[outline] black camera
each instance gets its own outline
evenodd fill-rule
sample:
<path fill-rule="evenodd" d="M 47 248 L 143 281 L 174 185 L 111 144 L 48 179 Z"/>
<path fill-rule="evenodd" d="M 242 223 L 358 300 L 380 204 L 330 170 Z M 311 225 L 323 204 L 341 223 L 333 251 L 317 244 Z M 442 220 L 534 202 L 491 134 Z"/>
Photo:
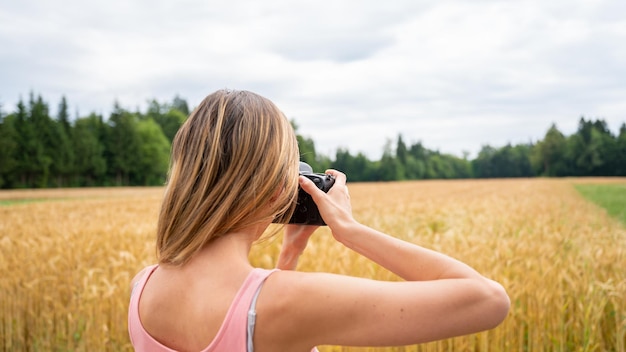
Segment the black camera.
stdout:
<path fill-rule="evenodd" d="M 293 214 L 289 221 L 290 224 L 319 225 L 326 225 L 321 216 L 318 209 L 311 196 L 300 187 L 298 190 L 297 204 Z M 311 166 L 304 162 L 300 162 L 299 170 L 299 174 L 308 178 L 320 189 L 327 193 L 334 183 L 335 180 L 333 176 L 328 174 L 313 173 Z"/>

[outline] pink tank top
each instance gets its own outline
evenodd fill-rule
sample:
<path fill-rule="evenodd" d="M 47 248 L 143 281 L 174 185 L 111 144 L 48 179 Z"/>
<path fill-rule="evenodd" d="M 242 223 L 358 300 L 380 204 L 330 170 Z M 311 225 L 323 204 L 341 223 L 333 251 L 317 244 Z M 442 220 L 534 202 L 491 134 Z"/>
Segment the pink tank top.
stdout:
<path fill-rule="evenodd" d="M 255 268 L 250 273 L 237 293 L 226 315 L 223 323 L 214 339 L 202 352 L 235 351 L 244 352 L 253 350 L 247 343 L 248 335 L 247 330 L 250 328 L 248 318 L 250 312 L 253 316 L 255 311 L 249 312 L 250 307 L 254 307 L 258 291 L 266 278 L 278 269 L 270 270 Z M 140 320 L 138 306 L 145 284 L 158 265 L 154 265 L 149 267 L 137 283 L 131 294 L 128 321 L 128 328 L 131 341 L 136 351 L 160 351 L 175 352 L 175 350 L 168 348 L 153 338 L 144 328 Z M 317 352 L 316 347 L 311 352 Z"/>

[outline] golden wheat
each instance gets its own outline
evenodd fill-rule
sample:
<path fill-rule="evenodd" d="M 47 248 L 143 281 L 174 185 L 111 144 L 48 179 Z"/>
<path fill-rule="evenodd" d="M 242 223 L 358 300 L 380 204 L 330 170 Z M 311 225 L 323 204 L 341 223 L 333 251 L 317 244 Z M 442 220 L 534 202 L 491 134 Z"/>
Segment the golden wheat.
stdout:
<path fill-rule="evenodd" d="M 357 348 L 320 346 L 321 351 L 625 351 L 626 340 L 626 229 L 602 210 L 584 200 L 571 185 L 576 182 L 609 182 L 626 183 L 623 179 L 550 179 L 431 181 L 358 184 L 350 184 L 354 215 L 361 222 L 409 241 L 438 250 L 464 261 L 505 286 L 512 300 L 511 312 L 503 324 L 492 331 L 416 346 L 389 348 Z M 41 350 L 130 351 L 126 321 L 129 281 L 138 269 L 154 261 L 154 238 L 161 188 L 125 188 L 115 189 L 21 191 L 0 191 L 0 200 L 35 199 L 57 200 L 0 206 L 0 350 L 13 351 Z M 320 270 L 395 281 L 396 276 L 335 243 L 326 228 L 315 234 L 300 261 L 299 270 L 310 271 Z M 280 236 L 254 246 L 251 259 L 257 266 L 273 267 L 280 247 Z"/>

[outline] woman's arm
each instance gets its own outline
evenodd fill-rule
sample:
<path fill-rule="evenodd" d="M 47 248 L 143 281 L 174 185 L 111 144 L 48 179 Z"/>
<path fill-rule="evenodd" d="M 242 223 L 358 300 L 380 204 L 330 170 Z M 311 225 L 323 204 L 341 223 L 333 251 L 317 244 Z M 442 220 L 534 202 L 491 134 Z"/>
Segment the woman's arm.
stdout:
<path fill-rule="evenodd" d="M 275 331 L 269 336 L 283 335 L 286 340 L 283 346 L 294 344 L 307 348 L 317 344 L 331 344 L 365 346 L 384 346 L 413 344 L 477 332 L 495 327 L 506 317 L 510 304 L 508 296 L 501 285 L 484 277 L 467 265 L 446 255 L 395 238 L 358 223 L 352 218 L 349 195 L 343 174 L 330 170 L 336 180 L 328 194 L 321 191 L 308 179 L 300 177 L 301 187 L 313 197 L 324 220 L 329 226 L 335 238 L 346 246 L 402 277 L 407 282 L 388 282 L 321 273 L 283 272 L 269 278 L 267 294 L 282 298 L 269 304 L 274 313 L 278 311 L 291 317 L 264 322 L 268 328 Z"/>
<path fill-rule="evenodd" d="M 303 252 L 307 244 L 310 237 L 318 227 L 313 225 L 297 225 L 287 224 L 284 229 L 283 241 L 281 251 L 279 255 L 276 267 L 282 270 L 295 270 L 300 256 Z"/>
<path fill-rule="evenodd" d="M 270 276 L 260 295 L 257 313 L 258 338 L 265 340 L 265 345 L 273 346 L 270 350 L 308 350 L 314 346 L 325 345 L 366 346 L 395 346 L 416 344 L 479 332 L 493 328 L 503 321 L 508 312 L 509 300 L 501 286 L 487 279 L 444 279 L 440 280 L 389 282 L 325 273 L 310 273 L 294 271 L 281 271 Z"/>

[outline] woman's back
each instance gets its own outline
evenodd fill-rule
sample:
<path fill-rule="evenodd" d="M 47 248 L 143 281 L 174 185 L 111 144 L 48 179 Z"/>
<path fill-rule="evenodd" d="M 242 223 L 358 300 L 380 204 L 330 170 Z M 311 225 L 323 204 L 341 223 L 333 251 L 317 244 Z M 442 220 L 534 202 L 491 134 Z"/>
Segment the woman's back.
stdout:
<path fill-rule="evenodd" d="M 293 317 L 288 316 L 296 310 L 284 306 L 293 300 L 286 299 L 279 293 L 288 291 L 284 284 L 290 281 L 278 277 L 285 274 L 281 271 L 252 268 L 249 264 L 232 260 L 237 249 L 235 236 L 219 238 L 183 267 L 151 266 L 141 273 L 134 290 L 132 299 L 137 301 L 139 319 L 133 323 L 136 330 L 144 329 L 149 336 L 170 349 L 180 351 L 246 351 L 248 312 L 257 289 L 261 288 L 256 305 L 259 320 L 254 329 L 254 352 L 285 350 L 292 347 L 280 346 L 281 340 L 272 328 L 280 325 L 274 319 L 281 319 L 288 324 L 293 324 Z M 310 351 L 312 347 L 303 347 L 302 351 Z M 134 313 L 132 303 L 130 314 Z"/>
<path fill-rule="evenodd" d="M 240 275 L 235 275 L 227 280 L 222 280 L 212 277 L 195 277 L 195 280 L 170 273 L 164 268 L 158 268 L 151 276 L 143 290 L 139 306 L 139 312 L 143 326 L 150 335 L 163 344 L 175 350 L 196 351 L 203 350 L 208 347 L 217 335 L 233 302 L 246 279 Z"/>

